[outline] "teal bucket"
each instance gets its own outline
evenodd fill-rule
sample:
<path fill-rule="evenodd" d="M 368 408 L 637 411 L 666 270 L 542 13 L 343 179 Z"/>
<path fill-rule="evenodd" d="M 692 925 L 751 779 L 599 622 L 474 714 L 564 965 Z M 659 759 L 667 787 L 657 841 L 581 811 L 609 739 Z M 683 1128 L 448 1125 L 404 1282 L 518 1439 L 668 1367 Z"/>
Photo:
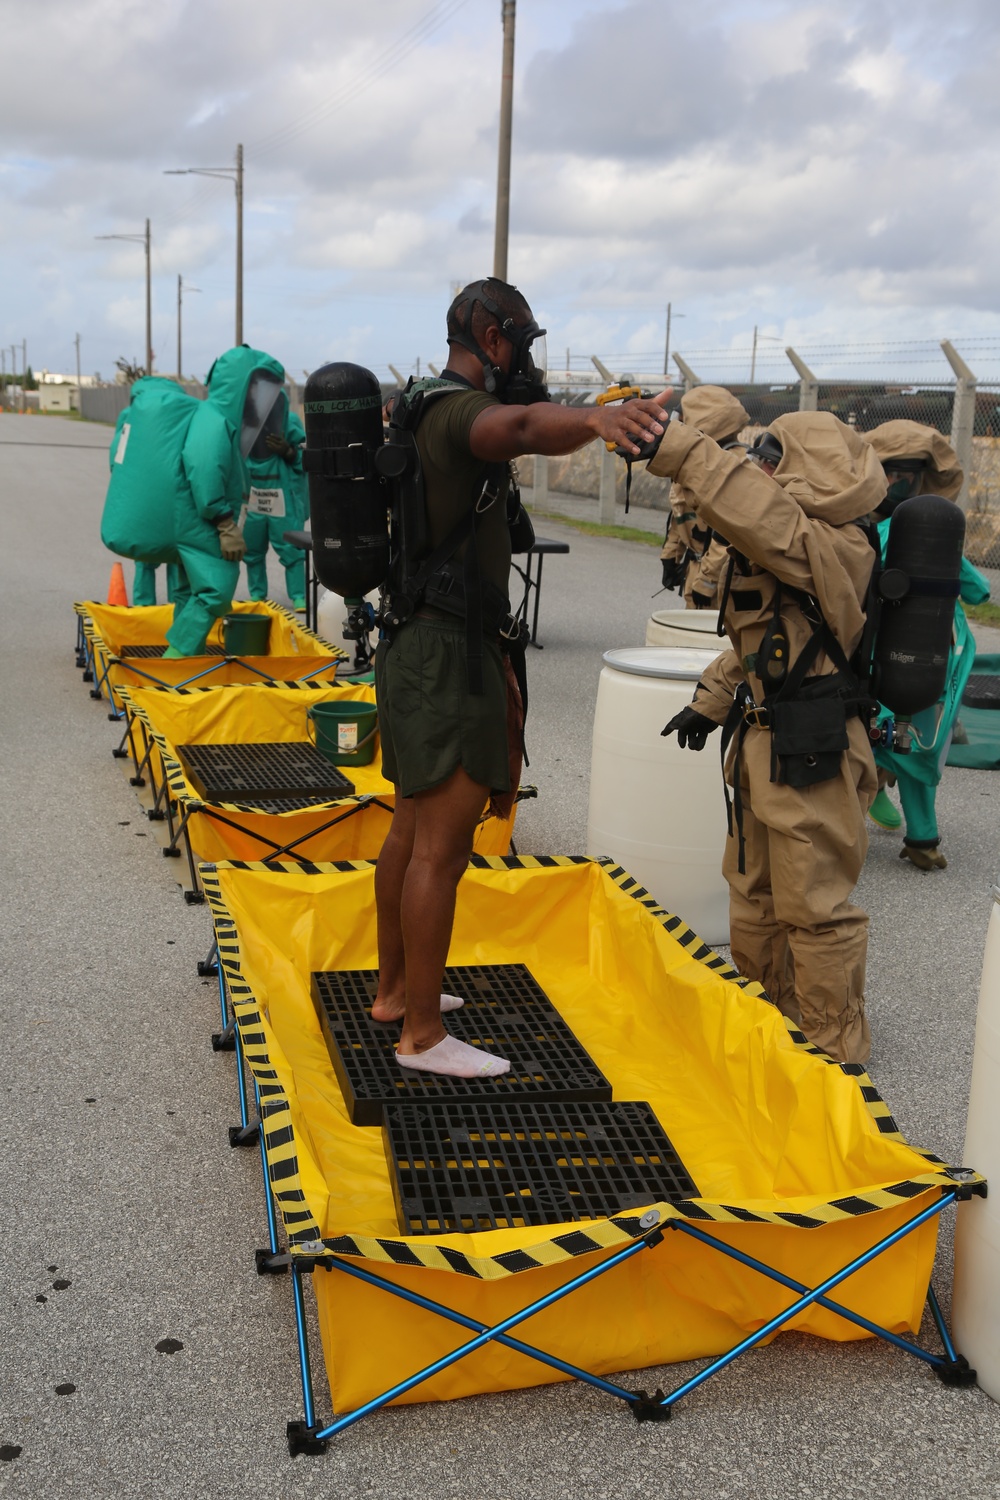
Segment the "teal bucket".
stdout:
<path fill-rule="evenodd" d="M 223 648 L 226 656 L 261 656 L 267 654 L 271 622 L 271 615 L 246 612 L 226 615 L 223 621 Z"/>
<path fill-rule="evenodd" d="M 370 764 L 374 758 L 377 729 L 377 710 L 374 705 L 359 701 L 341 700 L 336 702 L 321 703 L 307 709 L 307 732 L 320 753 L 334 765 L 360 766 Z"/>

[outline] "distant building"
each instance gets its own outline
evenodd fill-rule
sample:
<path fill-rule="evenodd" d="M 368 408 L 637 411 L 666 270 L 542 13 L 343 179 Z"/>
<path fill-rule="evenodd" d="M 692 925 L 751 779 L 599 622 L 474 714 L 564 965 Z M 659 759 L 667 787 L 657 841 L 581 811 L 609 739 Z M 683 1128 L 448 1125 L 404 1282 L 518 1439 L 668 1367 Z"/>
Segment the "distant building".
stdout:
<path fill-rule="evenodd" d="M 42 369 L 35 376 L 38 386 L 38 403 L 40 411 L 57 413 L 75 411 L 79 409 L 79 395 L 76 376 Z M 82 375 L 79 383 L 85 387 L 96 386 L 98 381 L 96 376 Z"/>

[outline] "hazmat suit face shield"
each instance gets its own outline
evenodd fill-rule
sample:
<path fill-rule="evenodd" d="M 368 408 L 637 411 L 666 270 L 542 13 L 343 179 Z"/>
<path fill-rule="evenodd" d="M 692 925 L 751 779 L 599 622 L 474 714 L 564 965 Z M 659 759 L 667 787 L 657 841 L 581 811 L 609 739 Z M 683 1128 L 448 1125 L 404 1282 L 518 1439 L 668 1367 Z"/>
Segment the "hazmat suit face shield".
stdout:
<path fill-rule="evenodd" d="M 271 372 L 257 371 L 252 376 L 245 397 L 240 436 L 240 450 L 243 458 L 258 461 L 266 460 L 273 455 L 267 445 L 268 435 L 284 436 L 287 413 L 287 397 L 281 384 Z"/>
<path fill-rule="evenodd" d="M 922 460 L 895 459 L 883 464 L 888 486 L 885 498 L 878 508 L 876 514 L 883 516 L 890 516 L 901 502 L 917 493 L 926 465 Z"/>

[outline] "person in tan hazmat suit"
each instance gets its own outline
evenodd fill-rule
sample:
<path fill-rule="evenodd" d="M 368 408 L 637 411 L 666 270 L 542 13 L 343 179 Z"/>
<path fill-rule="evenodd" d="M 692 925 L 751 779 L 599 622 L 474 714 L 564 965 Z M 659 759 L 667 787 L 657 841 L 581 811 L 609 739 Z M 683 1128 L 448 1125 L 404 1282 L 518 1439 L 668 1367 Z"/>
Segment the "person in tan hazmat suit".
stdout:
<path fill-rule="evenodd" d="M 721 601 L 722 585 L 728 561 L 727 545 L 713 534 L 711 527 L 700 524 L 692 496 L 683 485 L 675 481 L 670 488 L 671 520 L 660 556 L 663 564 L 663 587 L 668 590 L 682 588 L 686 608 L 717 608 Z M 739 400 L 721 386 L 700 385 L 685 393 L 681 402 L 681 420 L 712 438 L 724 449 L 736 448 L 738 434 L 749 422 L 749 417 Z"/>
<path fill-rule="evenodd" d="M 829 413 L 797 412 L 779 417 L 750 450 L 760 465 L 721 447 L 687 423 L 670 423 L 647 467 L 655 474 L 678 479 L 693 499 L 699 519 L 729 539 L 730 560 L 723 617 L 731 645 L 703 674 L 692 702 L 663 731 L 677 733 L 680 746 L 700 750 L 713 729 L 725 725 L 726 778 L 734 793 L 722 870 L 730 884 L 732 958 L 743 974 L 762 984 L 775 1004 L 817 1046 L 840 1062 L 864 1063 L 871 1042 L 863 1008 L 868 916 L 849 901 L 868 849 L 865 816 L 877 786 L 863 696 L 848 663 L 864 632 L 866 595 L 876 555 L 864 529 L 852 523 L 878 507 L 887 485 L 876 454 L 864 439 Z"/>

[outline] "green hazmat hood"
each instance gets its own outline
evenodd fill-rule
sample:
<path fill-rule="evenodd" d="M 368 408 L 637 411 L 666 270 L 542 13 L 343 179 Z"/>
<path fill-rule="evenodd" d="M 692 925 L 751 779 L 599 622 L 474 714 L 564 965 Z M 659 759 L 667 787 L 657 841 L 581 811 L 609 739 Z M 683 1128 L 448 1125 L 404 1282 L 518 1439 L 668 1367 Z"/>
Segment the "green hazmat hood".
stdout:
<path fill-rule="evenodd" d="M 285 371 L 279 362 L 264 352 L 242 345 L 227 351 L 216 360 L 207 376 L 208 400 L 221 411 L 238 435 L 240 453 L 245 461 L 259 461 L 270 457 L 265 440 L 270 433 L 283 436 L 288 409 L 287 396 L 284 389 Z"/>

